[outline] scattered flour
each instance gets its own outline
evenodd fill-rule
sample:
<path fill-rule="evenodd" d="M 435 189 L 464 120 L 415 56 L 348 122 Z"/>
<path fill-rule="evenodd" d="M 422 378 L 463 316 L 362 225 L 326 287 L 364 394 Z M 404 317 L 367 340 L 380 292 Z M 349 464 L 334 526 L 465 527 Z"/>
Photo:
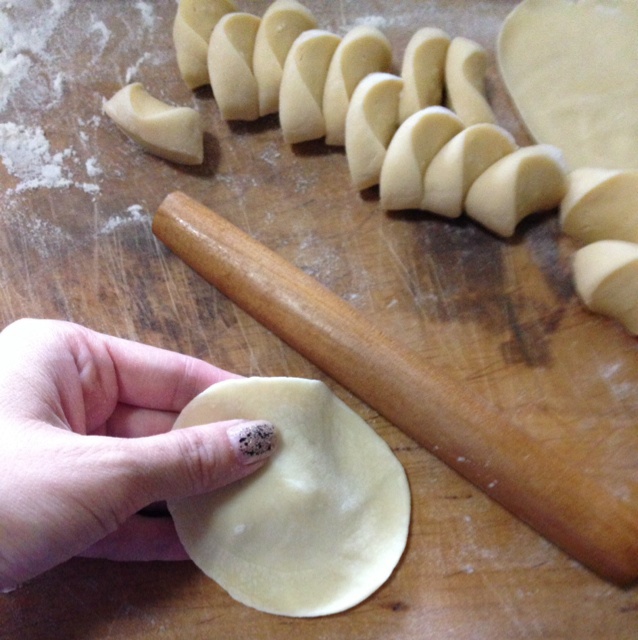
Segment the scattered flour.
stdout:
<path fill-rule="evenodd" d="M 99 192 L 99 185 L 75 180 L 73 173 L 73 165 L 78 163 L 75 152 L 71 147 L 57 152 L 52 152 L 50 143 L 41 127 L 30 127 L 10 122 L 0 123 L 0 157 L 8 173 L 19 181 L 15 188 L 6 191 L 7 196 L 41 187 L 59 189 L 73 186 L 93 195 Z M 96 177 L 98 168 L 93 157 L 85 166 L 88 177 Z"/>
<path fill-rule="evenodd" d="M 98 231 L 98 235 L 106 235 L 110 234 L 121 227 L 148 221 L 149 217 L 142 206 L 138 204 L 133 204 L 127 208 L 125 213 L 122 215 L 111 216 Z"/>

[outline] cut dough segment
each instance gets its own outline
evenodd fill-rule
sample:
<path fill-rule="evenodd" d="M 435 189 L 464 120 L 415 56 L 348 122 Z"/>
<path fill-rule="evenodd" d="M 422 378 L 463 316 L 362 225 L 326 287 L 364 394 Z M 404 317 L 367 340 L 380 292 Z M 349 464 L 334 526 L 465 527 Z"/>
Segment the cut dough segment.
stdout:
<path fill-rule="evenodd" d="M 519 4 L 503 23 L 498 42 L 498 59 L 501 72 L 508 90 L 532 136 L 538 141 L 555 145 L 562 149 L 570 168 L 593 167 L 627 170 L 638 170 L 638 47 L 636 41 L 638 30 L 638 2 L 632 0 L 526 0 Z"/>
<path fill-rule="evenodd" d="M 194 89 L 209 83 L 209 78 L 207 62 L 207 55 L 210 36 L 215 26 L 225 14 L 238 10 L 233 0 L 180 0 L 173 25 L 173 40 L 176 53 L 177 62 L 181 76 L 189 88 Z"/>
<path fill-rule="evenodd" d="M 512 236 L 518 223 L 529 214 L 557 208 L 566 192 L 566 176 L 564 160 L 560 151 L 551 145 L 537 145 L 521 148 L 499 160 L 478 177 L 470 188 L 465 203 L 465 209 L 468 215 L 495 233 L 504 237 Z"/>
<path fill-rule="evenodd" d="M 599 240 L 608 239 L 624 240 L 638 243 L 638 171 L 623 171 L 589 168 L 582 168 L 572 171 L 567 177 L 567 193 L 561 204 L 560 211 L 560 220 L 563 231 L 580 242 L 589 243 Z"/>
<path fill-rule="evenodd" d="M 260 21 L 258 17 L 248 13 L 236 12 L 224 16 L 216 25 L 211 36 L 208 51 L 208 67 L 212 89 L 222 117 L 226 120 L 240 120 L 253 121 L 259 117 L 259 104 L 257 83 L 252 68 L 253 52 Z"/>
<path fill-rule="evenodd" d="M 451 139 L 437 154 L 427 168 L 424 181 L 424 193 L 421 208 L 437 214 L 452 218 L 460 216 L 463 210 L 466 196 L 472 183 L 493 164 L 516 149 L 516 144 L 510 133 L 497 125 L 481 123 L 465 129 Z"/>
<path fill-rule="evenodd" d="M 408 117 L 424 108 L 442 104 L 443 97 L 445 62 L 450 40 L 449 35 L 440 29 L 427 27 L 419 30 L 412 36 L 405 50 L 402 64 L 401 75 L 404 85 L 400 101 L 400 122 L 405 121 Z"/>
<path fill-rule="evenodd" d="M 131 83 L 120 90 L 104 105 L 104 111 L 124 133 L 151 153 L 177 163 L 194 165 L 203 163 L 203 129 L 200 114 L 192 108 L 171 106 L 150 95 L 140 83 Z"/>
<path fill-rule="evenodd" d="M 424 192 L 424 176 L 428 166 L 443 146 L 463 129 L 463 124 L 457 115 L 448 109 L 440 106 L 431 106 L 411 115 L 399 128 L 391 142 L 384 160 L 380 177 L 380 201 L 382 206 L 389 210 L 421 208 Z"/>
<path fill-rule="evenodd" d="M 451 42 L 447 52 L 445 72 L 445 82 L 447 90 L 447 102 L 449 107 L 458 114 L 466 127 L 479 123 L 495 123 L 496 118 L 486 98 L 485 77 L 487 66 L 487 52 L 477 43 L 464 37 L 456 37 Z"/>
<path fill-rule="evenodd" d="M 345 124 L 347 112 L 351 97 L 356 87 L 364 77 L 373 72 L 386 72 L 392 63 L 392 52 L 390 43 L 385 35 L 376 28 L 365 26 L 358 26 L 349 31 L 338 46 L 331 61 L 324 90 L 322 109 L 326 124 L 326 133 L 325 142 L 330 145 L 344 146 L 345 142 Z"/>
<path fill-rule="evenodd" d="M 386 443 L 320 381 L 285 378 L 253 378 L 218 382 L 191 402 L 178 417 L 175 428 L 237 418 L 268 420 L 277 426 L 280 448 L 260 472 L 217 492 L 168 503 L 180 538 L 194 562 L 240 602 L 263 611 L 287 616 L 308 617 L 337 613 L 360 603 L 387 580 L 404 552 L 410 520 L 410 490 L 404 470 Z"/>
<path fill-rule="evenodd" d="M 387 149 L 399 125 L 398 118 L 399 102 L 403 81 L 397 76 L 383 72 L 377 72 L 369 75 L 361 81 L 353 93 L 346 119 L 346 154 L 353 185 L 360 190 L 378 184 Z"/>
<path fill-rule="evenodd" d="M 575 254 L 573 263 L 575 288 L 583 303 L 592 311 L 617 319 L 633 334 L 638 334 L 638 244 L 617 240 L 601 240 L 588 245 L 578 250 Z"/>
<path fill-rule="evenodd" d="M 301 34 L 294 42 L 284 64 L 280 88 L 280 122 L 285 142 L 293 144 L 323 137 L 327 131 L 322 109 L 324 88 L 331 60 L 341 39 L 337 36 L 324 30 L 312 29 Z"/>
<path fill-rule="evenodd" d="M 296 0 L 275 0 L 264 13 L 256 38 L 253 59 L 253 70 L 258 85 L 259 101 L 259 112 L 261 116 L 276 113 L 279 109 L 279 93 L 284 63 L 291 47 L 296 38 L 305 31 L 316 28 L 317 24 L 316 20 L 310 11 Z"/>

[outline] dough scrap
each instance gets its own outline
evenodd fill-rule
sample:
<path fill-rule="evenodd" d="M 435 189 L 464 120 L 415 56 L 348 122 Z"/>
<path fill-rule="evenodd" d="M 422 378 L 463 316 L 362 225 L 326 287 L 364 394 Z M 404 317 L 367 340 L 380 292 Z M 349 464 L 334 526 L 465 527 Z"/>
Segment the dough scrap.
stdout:
<path fill-rule="evenodd" d="M 285 142 L 294 144 L 323 137 L 327 131 L 323 111 L 323 93 L 331 60 L 341 39 L 328 31 L 313 29 L 304 32 L 295 40 L 284 63 L 280 89 L 280 122 Z"/>
<path fill-rule="evenodd" d="M 507 237 L 512 236 L 518 223 L 528 215 L 558 207 L 566 192 L 566 167 L 560 150 L 550 145 L 535 145 L 519 149 L 497 161 L 478 177 L 469 189 L 465 203 L 466 213 L 473 219 L 500 236 Z"/>
<path fill-rule="evenodd" d="M 233 0 L 180 0 L 173 24 L 173 40 L 180 74 L 189 88 L 194 89 L 207 84 L 209 80 L 207 61 L 207 55 L 210 36 L 215 26 L 225 14 L 238 10 Z"/>
<path fill-rule="evenodd" d="M 446 54 L 451 40 L 449 35 L 440 29 L 427 27 L 418 30 L 411 38 L 405 50 L 402 63 L 401 74 L 404 84 L 400 100 L 399 120 L 402 124 L 408 117 L 424 108 L 431 106 L 441 105 L 443 98 Z"/>
<path fill-rule="evenodd" d="M 388 147 L 399 125 L 399 102 L 403 81 L 397 76 L 383 72 L 377 72 L 368 75 L 361 81 L 353 93 L 346 117 L 346 132 L 345 139 L 346 155 L 353 185 L 360 190 L 373 186 L 379 183 L 382 168 Z"/>
<path fill-rule="evenodd" d="M 432 106 L 415 113 L 402 123 L 389 145 L 380 174 L 380 202 L 383 207 L 390 210 L 421 208 L 424 194 L 424 176 L 429 165 L 443 146 L 463 129 L 463 124 L 459 117 L 447 108 L 439 106 Z"/>
<path fill-rule="evenodd" d="M 305 31 L 316 28 L 317 22 L 312 13 L 304 6 L 295 0 L 276 0 L 268 8 L 264 14 L 256 36 L 252 67 L 258 85 L 259 103 L 259 112 L 262 117 L 279 111 L 279 93 L 284 63 L 291 47 L 296 38 Z"/>
<path fill-rule="evenodd" d="M 560 206 L 560 219 L 562 230 L 568 235 L 585 244 L 600 240 L 609 239 L 624 240 L 638 243 L 638 171 L 624 171 L 590 168 L 581 168 L 573 171 L 567 177 L 567 193 Z"/>
<path fill-rule="evenodd" d="M 632 0 L 526 0 L 517 6 L 504 22 L 498 39 L 498 63 L 507 88 L 525 124 L 536 141 L 555 145 L 562 150 L 570 168 L 593 167 L 624 170 L 638 170 L 638 47 L 635 42 L 638 31 L 638 3 Z"/>
<path fill-rule="evenodd" d="M 208 51 L 208 67 L 212 89 L 222 117 L 226 120 L 234 120 L 255 121 L 260 114 L 257 82 L 253 73 L 252 64 L 256 37 L 261 21 L 257 16 L 242 12 L 234 12 L 226 15 L 219 20 L 211 35 Z"/>
<path fill-rule="evenodd" d="M 240 482 L 213 493 L 170 502 L 169 507 L 182 543 L 195 563 L 239 602 L 269 613 L 298 617 L 329 615 L 355 606 L 377 590 L 391 575 L 406 546 L 410 515 L 410 492 L 405 472 L 387 444 L 320 381 L 285 378 L 253 378 L 218 382 L 194 400 L 181 413 L 174 428 L 236 418 L 269 420 L 276 425 L 281 447 L 263 469 Z"/>
<path fill-rule="evenodd" d="M 360 81 L 371 72 L 387 72 L 392 62 L 392 52 L 390 42 L 381 31 L 373 27 L 361 25 L 353 28 L 346 34 L 336 49 L 329 68 L 324 89 L 322 110 L 326 125 L 325 143 L 329 145 L 343 146 L 345 142 L 345 124 L 348 107 L 353 93 Z"/>
<path fill-rule="evenodd" d="M 619 320 L 631 334 L 638 335 L 638 244 L 617 240 L 602 240 L 591 243 L 580 249 L 574 254 L 573 267 L 575 288 L 582 302 L 592 311 Z"/>
<path fill-rule="evenodd" d="M 192 108 L 171 106 L 151 96 L 140 83 L 132 83 L 119 90 L 104 106 L 104 111 L 126 135 L 152 154 L 177 163 L 191 165 L 202 164 L 204 155 L 203 140 L 203 129 L 200 114 Z"/>
<path fill-rule="evenodd" d="M 447 51 L 445 71 L 445 84 L 447 91 L 447 106 L 453 110 L 460 118 L 466 127 L 479 123 L 495 123 L 496 119 L 486 97 L 485 78 L 488 61 L 486 51 L 478 43 L 463 37 L 455 37 L 450 44 Z"/>
<path fill-rule="evenodd" d="M 470 187 L 478 177 L 497 161 L 515 151 L 517 146 L 511 134 L 497 125 L 481 123 L 467 128 L 456 135 L 440 150 L 432 160 L 426 170 L 421 208 L 436 214 L 452 218 L 459 217 L 463 211 L 466 197 Z"/>

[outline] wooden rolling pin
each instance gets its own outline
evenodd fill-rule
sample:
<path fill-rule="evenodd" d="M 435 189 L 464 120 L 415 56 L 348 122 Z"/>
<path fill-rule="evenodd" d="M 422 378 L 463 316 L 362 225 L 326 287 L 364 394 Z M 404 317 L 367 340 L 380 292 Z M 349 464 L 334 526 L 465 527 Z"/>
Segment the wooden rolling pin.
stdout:
<path fill-rule="evenodd" d="M 560 459 L 467 389 L 446 375 L 414 357 L 404 346 L 386 335 L 339 297 L 217 214 L 179 191 L 167 196 L 153 220 L 153 233 L 187 264 L 257 320 L 424 447 L 563 550 L 601 576 L 620 585 L 628 585 L 638 579 L 638 509 L 612 495 L 565 460 Z"/>

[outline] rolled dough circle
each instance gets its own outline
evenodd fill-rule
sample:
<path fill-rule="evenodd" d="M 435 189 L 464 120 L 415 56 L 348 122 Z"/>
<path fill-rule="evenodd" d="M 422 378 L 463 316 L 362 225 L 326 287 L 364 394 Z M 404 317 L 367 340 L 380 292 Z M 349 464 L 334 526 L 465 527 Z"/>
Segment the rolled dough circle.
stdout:
<path fill-rule="evenodd" d="M 174 429 L 230 419 L 267 420 L 276 425 L 280 445 L 276 453 L 261 470 L 237 483 L 215 492 L 168 503 L 179 537 L 193 561 L 236 600 L 261 611 L 295 617 L 312 617 L 336 613 L 357 605 L 379 588 L 390 577 L 406 546 L 410 515 L 410 491 L 405 471 L 386 443 L 355 413 L 319 381 L 291 378 L 249 378 L 218 382 L 193 400 L 180 414 Z"/>

